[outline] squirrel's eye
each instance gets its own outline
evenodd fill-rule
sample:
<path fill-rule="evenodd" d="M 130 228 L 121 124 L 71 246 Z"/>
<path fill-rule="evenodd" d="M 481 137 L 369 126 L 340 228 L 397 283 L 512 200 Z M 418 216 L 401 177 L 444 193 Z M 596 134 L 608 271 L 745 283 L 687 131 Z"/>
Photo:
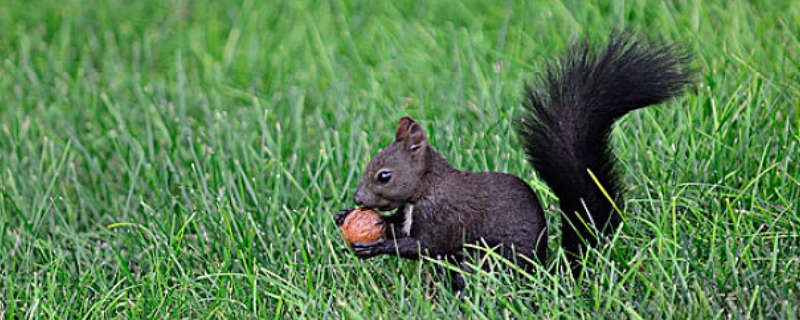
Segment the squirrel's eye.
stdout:
<path fill-rule="evenodd" d="M 392 176 L 392 173 L 389 171 L 383 171 L 378 174 L 377 181 L 382 184 L 385 184 L 389 182 Z"/>

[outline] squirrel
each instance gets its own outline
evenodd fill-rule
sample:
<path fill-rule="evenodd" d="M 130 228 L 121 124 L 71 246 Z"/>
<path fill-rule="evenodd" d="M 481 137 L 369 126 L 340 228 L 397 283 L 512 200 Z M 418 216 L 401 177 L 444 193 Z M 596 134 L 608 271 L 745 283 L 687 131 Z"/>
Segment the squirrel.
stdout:
<path fill-rule="evenodd" d="M 570 46 L 565 57 L 546 66 L 544 74 L 534 85 L 525 85 L 521 116 L 516 118 L 515 128 L 529 162 L 559 200 L 562 219 L 561 244 L 573 269 L 587 246 L 596 246 L 600 237 L 613 232 L 620 225 L 620 216 L 613 206 L 623 202 L 618 170 L 610 144 L 610 133 L 616 121 L 631 111 L 663 102 L 681 94 L 690 82 L 694 72 L 689 66 L 692 56 L 678 46 L 643 40 L 625 32 L 614 32 L 609 37 L 607 44 L 598 50 L 587 39 Z M 542 206 L 536 194 L 524 180 L 511 174 L 490 172 L 476 173 L 457 170 L 429 144 L 425 130 L 408 116 L 400 118 L 393 142 L 369 161 L 354 197 L 357 206 L 396 213 L 384 218 L 388 238 L 366 243 L 352 243 L 352 253 L 364 259 L 386 254 L 416 260 L 423 256 L 449 259 L 462 267 L 466 254 L 480 255 L 471 244 L 500 248 L 502 256 L 516 263 L 522 270 L 531 271 L 534 263 L 546 261 L 548 230 Z M 461 291 L 465 285 L 462 274 L 453 271 L 451 278 L 453 290 Z M 335 219 L 339 226 L 352 209 L 339 211 Z"/>

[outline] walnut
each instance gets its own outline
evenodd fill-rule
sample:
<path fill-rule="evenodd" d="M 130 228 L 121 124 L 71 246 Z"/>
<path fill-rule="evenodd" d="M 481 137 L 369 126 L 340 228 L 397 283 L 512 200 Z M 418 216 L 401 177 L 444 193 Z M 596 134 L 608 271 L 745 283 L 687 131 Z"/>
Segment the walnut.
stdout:
<path fill-rule="evenodd" d="M 353 242 L 371 242 L 376 241 L 385 236 L 385 227 L 381 215 L 377 211 L 369 209 L 355 209 L 346 217 L 342 225 L 341 231 L 344 239 L 348 246 L 352 246 Z"/>

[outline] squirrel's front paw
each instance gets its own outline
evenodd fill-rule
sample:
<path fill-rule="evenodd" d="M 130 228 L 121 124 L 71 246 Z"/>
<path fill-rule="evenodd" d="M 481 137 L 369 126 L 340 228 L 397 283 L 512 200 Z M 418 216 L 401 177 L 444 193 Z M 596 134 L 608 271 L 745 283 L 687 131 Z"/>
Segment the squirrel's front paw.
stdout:
<path fill-rule="evenodd" d="M 352 243 L 352 250 L 354 254 L 358 257 L 362 259 L 366 259 L 370 258 L 386 253 L 389 248 L 388 248 L 392 243 L 381 238 L 381 239 L 375 241 L 369 242 L 360 242 Z"/>
<path fill-rule="evenodd" d="M 354 211 L 354 208 L 350 207 L 347 208 L 339 211 L 338 211 L 335 217 L 334 218 L 336 225 L 341 227 L 343 224 L 347 216 Z"/>

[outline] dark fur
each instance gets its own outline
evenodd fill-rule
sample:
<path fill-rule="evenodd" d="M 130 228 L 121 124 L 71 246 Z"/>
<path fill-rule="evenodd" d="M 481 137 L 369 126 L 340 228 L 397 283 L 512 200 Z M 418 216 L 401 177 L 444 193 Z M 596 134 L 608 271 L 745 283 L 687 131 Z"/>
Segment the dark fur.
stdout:
<path fill-rule="evenodd" d="M 621 205 L 621 190 L 609 142 L 609 133 L 616 120 L 633 110 L 661 102 L 679 94 L 693 72 L 685 67 L 690 57 L 674 47 L 642 42 L 623 34 L 611 36 L 605 48 L 597 53 L 585 42 L 569 50 L 566 58 L 548 67 L 544 78 L 534 86 L 527 86 L 522 117 L 518 121 L 517 128 L 530 162 L 560 200 L 561 208 L 567 219 L 562 227 L 562 245 L 574 260 L 581 255 L 584 244 L 595 245 L 598 239 L 590 232 L 592 222 L 601 230 L 609 232 L 615 229 L 619 220 L 611 205 L 587 172 L 591 170 L 614 201 Z M 546 259 L 547 237 L 546 221 L 538 198 L 524 181 L 512 175 L 500 173 L 473 173 L 456 170 L 428 144 L 425 132 L 411 118 L 405 117 L 399 121 L 394 142 L 370 160 L 354 199 L 358 205 L 385 211 L 398 209 L 395 214 L 385 218 L 391 236 L 373 243 L 353 243 L 353 251 L 358 257 L 367 258 L 383 254 L 393 254 L 410 259 L 419 259 L 421 255 L 461 262 L 464 258 L 465 244 L 500 246 L 502 256 L 515 261 L 525 270 L 531 270 L 530 261 Z M 410 234 L 400 232 L 406 220 L 404 211 L 413 205 Z M 454 289 L 463 289 L 463 279 L 455 275 Z M 391 172 L 392 179 L 381 182 L 379 177 Z M 342 211 L 336 218 L 339 223 L 350 211 Z"/>
<path fill-rule="evenodd" d="M 568 220 L 562 222 L 562 246 L 574 260 L 581 255 L 584 241 L 591 246 L 598 242 L 587 223 L 594 223 L 596 229 L 606 233 L 611 232 L 619 225 L 619 217 L 609 201 L 586 171 L 591 170 L 610 197 L 618 206 L 623 204 L 615 159 L 608 140 L 613 124 L 628 112 L 662 102 L 679 94 L 690 81 L 693 70 L 686 67 L 691 57 L 676 47 L 635 40 L 624 34 L 611 36 L 604 50 L 594 52 L 587 42 L 571 48 L 565 59 L 547 67 L 546 76 L 533 86 L 526 86 L 523 116 L 519 119 L 517 128 L 530 162 L 559 199 L 561 210 Z"/>

